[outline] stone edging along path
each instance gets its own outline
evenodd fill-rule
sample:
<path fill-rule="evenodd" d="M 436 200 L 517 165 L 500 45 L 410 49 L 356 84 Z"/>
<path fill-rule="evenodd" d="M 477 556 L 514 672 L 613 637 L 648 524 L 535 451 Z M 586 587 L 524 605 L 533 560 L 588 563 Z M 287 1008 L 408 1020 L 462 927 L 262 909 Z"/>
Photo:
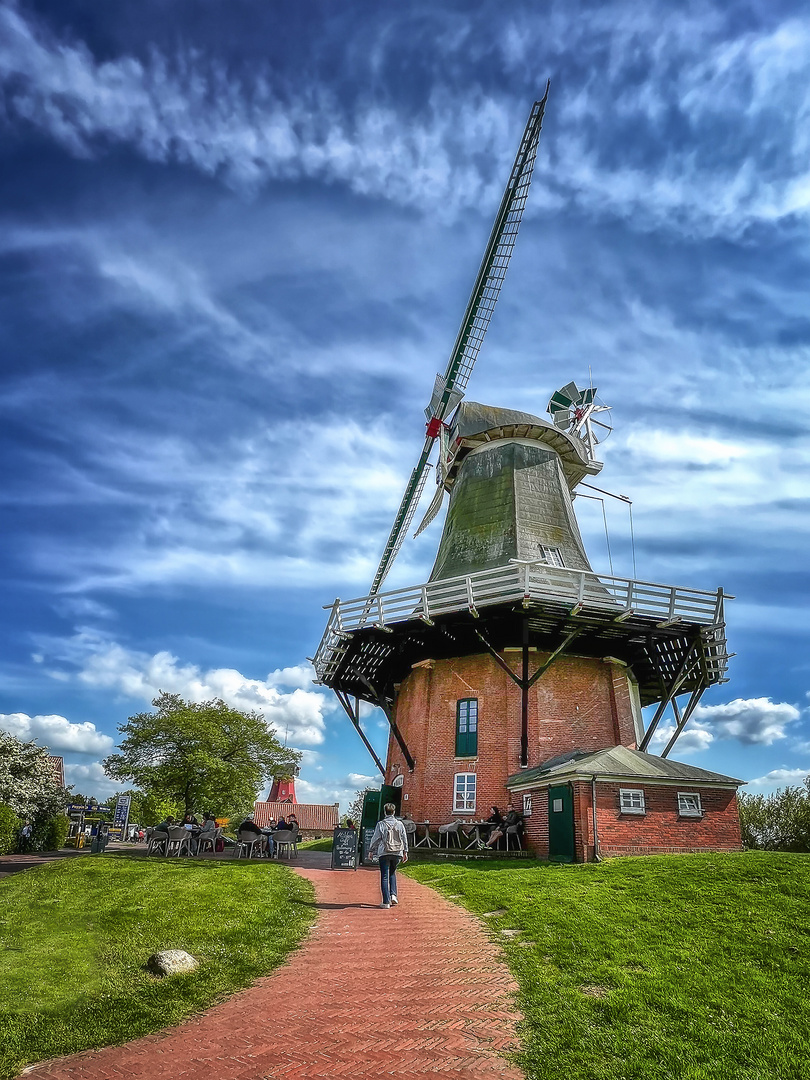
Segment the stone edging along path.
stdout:
<path fill-rule="evenodd" d="M 195 1080 L 255 1080 L 312 1078 L 406 1076 L 431 1073 L 472 1080 L 520 1080 L 523 1074 L 502 1055 L 518 1049 L 514 995 L 517 987 L 497 949 L 477 919 L 424 886 L 400 875 L 400 907 L 379 909 L 378 873 L 374 870 L 330 871 L 325 853 L 302 852 L 297 871 L 314 883 L 319 918 L 308 940 L 283 966 L 225 1002 L 171 1030 L 127 1043 L 31 1066 L 22 1075 L 55 1080 L 116 1080 L 120 1077 L 154 1080 L 159 1077 Z"/>

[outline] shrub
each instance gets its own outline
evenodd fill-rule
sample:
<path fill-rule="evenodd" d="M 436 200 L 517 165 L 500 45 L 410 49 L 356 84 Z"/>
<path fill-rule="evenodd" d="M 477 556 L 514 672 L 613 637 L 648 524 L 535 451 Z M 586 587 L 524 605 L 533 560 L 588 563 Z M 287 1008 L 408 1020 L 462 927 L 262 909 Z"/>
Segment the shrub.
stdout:
<path fill-rule="evenodd" d="M 33 841 L 32 846 L 34 851 L 57 851 L 65 846 L 69 825 L 65 814 L 59 813 L 50 818 L 46 818 L 33 824 Z"/>
<path fill-rule="evenodd" d="M 0 855 L 16 851 L 19 839 L 19 834 L 22 824 L 20 820 L 11 808 L 4 804 L 0 803 Z"/>
<path fill-rule="evenodd" d="M 743 842 L 749 848 L 778 851 L 810 852 L 810 776 L 804 780 L 804 788 L 792 787 L 780 789 L 769 795 L 751 795 L 741 794 L 739 798 L 740 818 Z"/>

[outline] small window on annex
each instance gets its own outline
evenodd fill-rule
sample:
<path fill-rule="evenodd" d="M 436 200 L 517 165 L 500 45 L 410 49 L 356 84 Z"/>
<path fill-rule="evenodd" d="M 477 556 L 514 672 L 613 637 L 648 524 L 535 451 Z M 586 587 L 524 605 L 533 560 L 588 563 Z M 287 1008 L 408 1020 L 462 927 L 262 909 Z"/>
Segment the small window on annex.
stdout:
<path fill-rule="evenodd" d="M 703 817 L 700 794 L 691 792 L 678 792 L 678 810 L 679 816 L 686 817 Z"/>
<path fill-rule="evenodd" d="M 454 812 L 474 812 L 476 807 L 476 786 L 477 778 L 475 773 L 460 773 L 455 775 L 454 790 Z"/>
<path fill-rule="evenodd" d="M 620 813 L 631 814 L 645 814 L 646 810 L 644 792 L 642 789 L 620 789 L 619 795 L 620 809 Z"/>
<path fill-rule="evenodd" d="M 456 734 L 456 740 L 455 757 L 476 757 L 478 752 L 477 734 L 478 712 L 478 699 L 470 698 L 457 701 Z"/>

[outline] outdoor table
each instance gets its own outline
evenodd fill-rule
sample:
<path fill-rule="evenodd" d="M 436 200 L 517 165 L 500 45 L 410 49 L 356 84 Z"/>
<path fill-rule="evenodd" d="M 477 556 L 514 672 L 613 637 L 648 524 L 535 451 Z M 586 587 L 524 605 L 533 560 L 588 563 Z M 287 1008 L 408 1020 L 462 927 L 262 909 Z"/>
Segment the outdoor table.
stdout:
<path fill-rule="evenodd" d="M 469 822 L 468 825 L 472 831 L 472 836 L 468 835 L 469 842 L 465 845 L 465 851 L 473 848 L 480 849 L 486 846 L 485 839 L 481 834 L 482 830 L 492 831 L 492 823 L 487 821 L 480 822 Z"/>
<path fill-rule="evenodd" d="M 439 846 L 437 841 L 433 840 L 430 835 L 430 822 L 427 821 L 415 823 L 418 829 L 420 827 L 424 829 L 424 836 L 420 839 L 415 839 L 414 848 L 425 846 L 429 848 Z"/>

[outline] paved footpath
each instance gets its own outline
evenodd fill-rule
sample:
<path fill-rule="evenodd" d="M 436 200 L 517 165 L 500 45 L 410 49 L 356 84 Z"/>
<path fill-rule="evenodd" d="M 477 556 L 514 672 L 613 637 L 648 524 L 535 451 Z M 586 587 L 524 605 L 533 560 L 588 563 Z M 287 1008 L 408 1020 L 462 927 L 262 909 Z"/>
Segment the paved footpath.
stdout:
<path fill-rule="evenodd" d="M 197 1080 L 253 1080 L 352 1077 L 411 1077 L 432 1073 L 469 1080 L 520 1080 L 523 1074 L 500 1055 L 517 1047 L 513 996 L 517 987 L 481 922 L 430 889 L 399 875 L 399 907 L 380 909 L 377 870 L 330 871 L 328 854 L 302 851 L 297 870 L 314 884 L 319 918 L 309 938 L 285 965 L 232 998 L 174 1029 L 128 1043 L 29 1067 L 23 1075 L 56 1080 L 156 1080 L 162 1078 Z"/>

